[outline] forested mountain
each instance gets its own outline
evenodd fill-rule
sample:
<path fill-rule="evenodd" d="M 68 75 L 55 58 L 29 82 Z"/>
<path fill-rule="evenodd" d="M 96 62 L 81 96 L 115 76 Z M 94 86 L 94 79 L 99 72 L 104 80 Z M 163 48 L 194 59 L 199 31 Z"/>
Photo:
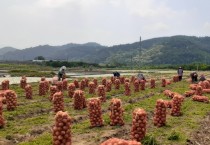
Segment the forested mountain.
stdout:
<path fill-rule="evenodd" d="M 7 60 L 31 60 L 38 56 L 43 56 L 49 60 L 57 60 L 80 61 L 97 63 L 114 64 L 114 65 L 121 64 L 135 65 L 144 64 L 185 64 L 195 62 L 210 63 L 210 37 L 181 36 L 174 36 L 170 37 L 163 37 L 150 39 L 142 41 L 141 46 L 139 42 L 135 42 L 130 44 L 122 44 L 109 47 L 103 46 L 99 44 L 93 42 L 84 44 L 75 44 L 71 43 L 66 45 L 60 46 L 51 46 L 47 45 L 34 47 L 21 50 L 17 50 L 12 52 L 5 53 L 4 56 Z"/>

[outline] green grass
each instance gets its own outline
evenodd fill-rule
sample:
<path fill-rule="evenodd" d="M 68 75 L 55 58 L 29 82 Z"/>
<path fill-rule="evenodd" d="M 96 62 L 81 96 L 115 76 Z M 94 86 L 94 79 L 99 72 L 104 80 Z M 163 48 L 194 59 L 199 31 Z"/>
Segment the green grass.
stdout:
<path fill-rule="evenodd" d="M 166 100 L 170 100 L 162 93 L 163 90 L 168 89 L 182 94 L 189 89 L 189 84 L 185 81 L 173 83 L 165 88 L 160 87 L 159 81 L 155 89 L 148 88 L 144 91 L 137 93 L 132 92 L 131 96 L 124 96 L 124 88 L 122 84 L 120 89 L 115 91 L 113 86 L 112 91 L 107 93 L 107 102 L 102 104 L 102 110 L 106 112 L 103 114 L 104 124 L 102 127 L 90 128 L 90 125 L 87 108 L 80 110 L 74 110 L 72 105 L 74 99 L 67 97 L 67 91 L 64 92 L 65 109 L 72 118 L 79 116 L 81 116 L 85 118 L 76 123 L 72 124 L 72 131 L 73 137 L 79 137 L 88 142 L 92 139 L 84 136 L 88 134 L 98 134 L 92 138 L 93 144 L 99 144 L 103 135 L 111 130 L 117 132 L 121 129 L 126 127 L 129 128 L 128 133 L 130 131 L 132 120 L 132 111 L 136 108 L 142 108 L 146 110 L 148 115 L 147 134 L 142 143 L 145 145 L 158 145 L 156 144 L 166 145 L 170 144 L 175 145 L 184 145 L 192 132 L 196 131 L 199 127 L 200 122 L 206 115 L 209 112 L 210 108 L 209 104 L 191 101 L 191 98 L 186 98 L 182 106 L 182 116 L 178 117 L 171 117 L 169 108 L 167 111 L 167 121 L 166 126 L 159 128 L 154 126 L 152 121 L 153 117 L 152 115 L 155 108 L 156 100 L 161 98 Z M 6 126 L 0 130 L 0 138 L 6 138 L 11 140 L 18 139 L 17 136 L 30 134 L 34 129 L 48 127 L 50 128 L 54 123 L 54 115 L 55 115 L 51 109 L 53 107 L 52 102 L 48 101 L 49 94 L 42 96 L 38 96 L 38 83 L 32 83 L 33 90 L 34 95 L 32 100 L 26 100 L 24 90 L 17 85 L 11 85 L 10 89 L 15 90 L 18 96 L 18 105 L 16 111 L 8 111 L 4 107 L 4 117 L 7 121 Z M 110 122 L 108 109 L 111 99 L 116 97 L 122 100 L 124 111 L 124 115 L 125 127 L 112 127 L 108 124 Z M 27 139 L 19 141 L 21 145 L 48 145 L 52 144 L 52 136 L 49 128 L 40 133 Z M 88 94 L 88 88 L 85 88 L 85 98 L 97 97 L 97 94 L 93 95 Z M 130 138 L 124 135 L 117 137 L 121 138 Z M 135 101 L 132 103 L 128 103 L 131 99 Z M 97 83 L 101 84 L 101 77 Z M 146 98 L 150 94 L 154 94 L 148 98 Z M 149 77 L 154 77 L 151 73 Z M 210 98 L 210 95 L 206 94 L 205 95 Z M 167 77 L 172 78 L 169 74 Z M 156 73 L 155 77 L 157 77 Z"/>

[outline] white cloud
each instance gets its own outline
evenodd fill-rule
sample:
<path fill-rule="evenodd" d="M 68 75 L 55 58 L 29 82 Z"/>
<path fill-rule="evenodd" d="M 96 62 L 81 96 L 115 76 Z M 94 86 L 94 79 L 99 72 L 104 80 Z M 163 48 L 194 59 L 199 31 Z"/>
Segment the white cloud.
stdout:
<path fill-rule="evenodd" d="M 149 33 L 162 32 L 163 34 L 164 31 L 168 31 L 170 27 L 166 24 L 161 22 L 159 22 L 157 23 L 151 24 L 144 27 L 146 31 L 151 32 Z"/>
<path fill-rule="evenodd" d="M 205 30 L 210 32 L 210 22 L 205 22 L 203 27 L 204 29 Z"/>

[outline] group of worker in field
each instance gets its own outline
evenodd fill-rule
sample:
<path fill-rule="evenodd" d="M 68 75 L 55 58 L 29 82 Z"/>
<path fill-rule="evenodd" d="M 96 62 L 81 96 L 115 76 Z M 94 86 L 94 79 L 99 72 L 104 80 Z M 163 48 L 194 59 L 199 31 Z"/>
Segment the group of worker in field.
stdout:
<path fill-rule="evenodd" d="M 198 82 L 199 81 L 203 81 L 207 79 L 205 77 L 204 74 L 203 75 L 202 73 L 200 77 L 198 81 L 198 76 L 197 72 L 193 71 L 195 72 L 193 72 L 190 74 L 191 82 L 194 83 Z M 63 79 L 65 74 L 66 68 L 67 67 L 63 66 L 59 69 L 57 77 L 54 77 L 54 81 L 59 81 Z M 179 67 L 177 71 L 177 74 L 179 78 L 179 82 L 180 80 L 181 82 L 183 75 L 184 72 L 182 67 Z M 137 79 L 140 80 L 146 80 L 143 74 L 142 73 L 138 73 L 137 75 Z M 113 72 L 113 76 L 116 77 L 120 77 L 120 73 L 116 71 L 117 72 Z"/>

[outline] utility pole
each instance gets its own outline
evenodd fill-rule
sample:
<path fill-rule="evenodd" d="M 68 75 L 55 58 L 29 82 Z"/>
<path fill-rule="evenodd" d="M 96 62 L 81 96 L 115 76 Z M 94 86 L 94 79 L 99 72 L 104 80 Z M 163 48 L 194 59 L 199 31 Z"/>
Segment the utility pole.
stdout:
<path fill-rule="evenodd" d="M 141 61 L 140 57 L 141 53 L 141 48 L 142 46 L 141 41 L 141 37 L 140 35 L 139 48 L 139 68 L 140 70 L 140 65 Z"/>

